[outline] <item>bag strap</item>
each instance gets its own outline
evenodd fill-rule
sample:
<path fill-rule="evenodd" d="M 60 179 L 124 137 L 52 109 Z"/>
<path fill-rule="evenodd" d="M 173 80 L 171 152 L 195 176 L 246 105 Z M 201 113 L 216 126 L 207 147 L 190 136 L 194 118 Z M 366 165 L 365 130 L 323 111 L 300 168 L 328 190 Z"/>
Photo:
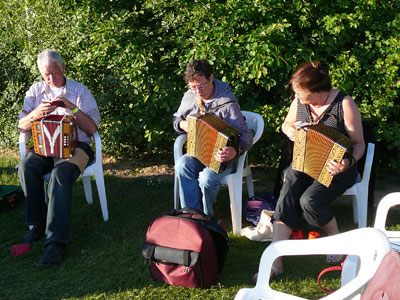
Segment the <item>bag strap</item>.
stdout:
<path fill-rule="evenodd" d="M 142 250 L 142 254 L 144 255 L 145 259 L 145 260 L 150 261 L 153 257 L 156 245 L 152 244 L 148 244 L 146 242 Z M 145 246 L 146 244 L 146 248 Z"/>
<path fill-rule="evenodd" d="M 186 267 L 192 267 L 196 264 L 199 259 L 199 253 L 193 251 L 177 249 L 151 244 L 144 242 L 142 249 L 142 254 L 146 261 L 151 261 L 161 263 L 166 265 L 170 265 L 177 264 L 182 265 Z"/>
<path fill-rule="evenodd" d="M 183 213 L 190 213 L 198 215 L 207 220 L 211 220 L 213 218 L 210 216 L 205 214 L 203 211 L 199 210 L 189 207 L 185 207 L 178 210 L 171 210 L 173 211 L 166 213 L 169 215 L 175 216 L 179 215 Z"/>
<path fill-rule="evenodd" d="M 214 232 L 219 234 L 229 243 L 228 235 L 227 235 L 226 231 L 222 229 L 219 225 L 220 223 L 220 219 L 216 218 L 211 218 L 208 215 L 208 219 L 193 218 L 189 216 L 181 216 L 177 215 L 179 216 L 173 216 L 171 217 L 176 217 L 181 219 L 185 219 L 190 221 L 195 222 L 201 225 L 207 229 L 211 232 Z"/>
<path fill-rule="evenodd" d="M 337 290 L 329 290 L 323 287 L 320 282 L 321 277 L 326 273 L 332 271 L 341 271 L 343 267 L 341 264 L 340 266 L 335 266 L 329 267 L 321 271 L 319 275 L 318 276 L 318 281 L 317 279 L 318 284 L 321 289 L 322 290 L 327 293 L 332 293 L 336 291 Z"/>

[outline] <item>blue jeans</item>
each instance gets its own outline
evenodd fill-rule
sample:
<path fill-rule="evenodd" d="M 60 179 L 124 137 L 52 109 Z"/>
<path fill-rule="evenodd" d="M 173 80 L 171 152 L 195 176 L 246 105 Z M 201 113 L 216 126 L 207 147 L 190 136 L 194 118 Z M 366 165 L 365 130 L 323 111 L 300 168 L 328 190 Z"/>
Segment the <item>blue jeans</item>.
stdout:
<path fill-rule="evenodd" d="M 69 228 L 69 223 L 72 200 L 72 185 L 78 178 L 80 174 L 80 170 L 76 165 L 66 161 L 54 165 L 53 158 L 40 156 L 31 151 L 21 161 L 18 170 L 18 174 L 25 197 L 26 213 L 26 221 L 28 225 L 46 225 L 46 238 L 45 245 L 53 243 L 64 244 L 68 244 Z M 88 144 L 83 143 L 79 143 L 78 147 L 82 148 L 89 156 L 89 165 L 93 160 L 93 152 Z M 50 179 L 48 185 L 48 204 L 46 201 L 43 176 L 51 171 Z"/>
<path fill-rule="evenodd" d="M 213 206 L 220 188 L 220 182 L 224 176 L 233 173 L 236 169 L 236 160 L 229 165 L 224 171 L 218 174 L 204 165 L 198 159 L 186 154 L 180 157 L 179 157 L 175 165 L 175 172 L 179 179 L 179 186 L 181 207 L 189 207 L 201 210 L 203 208 L 204 213 L 211 215 L 213 214 Z"/>

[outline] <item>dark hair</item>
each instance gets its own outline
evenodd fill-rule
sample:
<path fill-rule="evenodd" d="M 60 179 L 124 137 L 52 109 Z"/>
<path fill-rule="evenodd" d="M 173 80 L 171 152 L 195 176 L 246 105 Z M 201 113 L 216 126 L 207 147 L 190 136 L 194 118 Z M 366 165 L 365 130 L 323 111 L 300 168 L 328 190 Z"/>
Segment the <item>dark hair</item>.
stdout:
<path fill-rule="evenodd" d="M 306 62 L 302 64 L 297 68 L 295 72 L 291 77 L 289 83 L 293 90 L 294 86 L 314 93 L 315 92 L 327 91 L 331 90 L 332 86 L 331 80 L 329 74 L 328 66 L 324 62 L 320 61 L 316 61 L 312 62 Z"/>
<path fill-rule="evenodd" d="M 185 71 L 184 81 L 188 82 L 192 80 L 196 77 L 199 76 L 203 76 L 209 79 L 213 72 L 212 68 L 208 61 L 206 60 L 193 60 L 188 63 L 188 64 Z"/>

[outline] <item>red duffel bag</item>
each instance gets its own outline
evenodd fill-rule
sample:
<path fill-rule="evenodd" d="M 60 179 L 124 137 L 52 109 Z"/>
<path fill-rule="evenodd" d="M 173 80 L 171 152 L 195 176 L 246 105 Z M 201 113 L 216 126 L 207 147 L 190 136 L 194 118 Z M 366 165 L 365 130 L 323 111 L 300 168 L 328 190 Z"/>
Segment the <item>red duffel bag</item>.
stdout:
<path fill-rule="evenodd" d="M 376 272 L 374 276 L 368 284 L 366 289 L 361 296 L 361 300 L 396 300 L 400 299 L 400 254 L 392 249 L 390 252 L 386 254 Z"/>
<path fill-rule="evenodd" d="M 142 254 L 149 263 L 151 275 L 155 279 L 175 286 L 208 288 L 218 280 L 224 264 L 229 246 L 229 242 L 226 230 L 223 221 L 215 217 L 205 215 L 200 211 L 187 207 L 177 211 L 174 210 L 156 218 L 152 221 L 148 228 L 145 241 L 142 248 Z"/>

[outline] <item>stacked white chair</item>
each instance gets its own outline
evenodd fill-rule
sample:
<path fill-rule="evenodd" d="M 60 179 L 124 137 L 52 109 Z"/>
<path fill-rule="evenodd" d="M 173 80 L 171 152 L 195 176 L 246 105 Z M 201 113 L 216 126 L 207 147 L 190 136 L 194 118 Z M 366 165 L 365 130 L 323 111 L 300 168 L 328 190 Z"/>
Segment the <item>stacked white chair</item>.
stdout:
<path fill-rule="evenodd" d="M 280 256 L 326 255 L 331 254 L 345 254 L 358 257 L 360 263 L 358 265 L 358 271 L 354 278 L 341 286 L 338 290 L 322 298 L 325 300 L 352 300 L 359 299 L 366 286 L 374 275 L 384 257 L 391 249 L 390 242 L 383 232 L 374 228 L 362 228 L 327 237 L 309 240 L 287 240 L 274 242 L 267 247 L 262 256 L 260 261 L 257 282 L 255 288 L 246 288 L 239 290 L 234 300 L 257 300 L 261 299 L 272 300 L 307 300 L 304 298 L 289 294 L 272 289 L 269 283 L 272 264 Z"/>
<path fill-rule="evenodd" d="M 379 202 L 375 219 L 374 228 L 379 229 L 384 232 L 389 239 L 391 243 L 393 250 L 400 252 L 400 231 L 394 231 L 386 230 L 386 226 L 387 216 L 389 211 L 392 207 L 400 205 L 400 192 L 394 192 L 396 193 L 391 193 L 387 195 Z"/>

